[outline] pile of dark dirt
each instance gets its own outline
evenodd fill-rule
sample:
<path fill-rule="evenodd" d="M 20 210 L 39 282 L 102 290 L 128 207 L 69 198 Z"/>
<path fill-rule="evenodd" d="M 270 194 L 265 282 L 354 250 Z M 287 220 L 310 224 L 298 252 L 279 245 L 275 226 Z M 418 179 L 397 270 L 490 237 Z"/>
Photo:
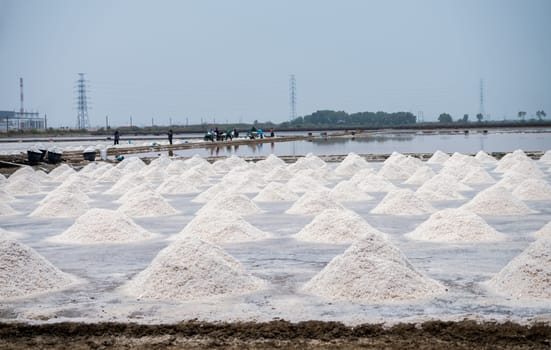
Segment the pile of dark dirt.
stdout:
<path fill-rule="evenodd" d="M 30 348 L 51 349 L 206 349 L 213 348 L 236 349 L 326 349 L 448 349 L 551 349 L 551 326 L 547 324 L 536 324 L 527 326 L 509 322 L 501 323 L 465 321 L 455 322 L 432 321 L 419 324 L 404 323 L 387 328 L 379 324 L 367 324 L 356 326 L 349 326 L 336 322 L 309 321 L 296 323 L 279 320 L 265 323 L 246 322 L 226 323 L 215 323 L 191 321 L 167 325 L 144 325 L 132 323 L 62 323 L 33 325 L 21 323 L 0 323 L 0 349 L 26 349 Z"/>

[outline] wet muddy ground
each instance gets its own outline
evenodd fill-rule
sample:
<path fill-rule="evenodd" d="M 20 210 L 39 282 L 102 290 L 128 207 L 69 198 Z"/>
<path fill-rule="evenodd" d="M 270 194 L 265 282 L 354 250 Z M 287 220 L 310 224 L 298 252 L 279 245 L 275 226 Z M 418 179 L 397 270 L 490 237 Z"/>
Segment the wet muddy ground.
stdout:
<path fill-rule="evenodd" d="M 263 323 L 246 322 L 224 323 L 212 323 L 193 321 L 168 325 L 142 325 L 131 323 L 62 323 L 34 325 L 19 323 L 0 323 L 0 349 L 105 349 L 200 349 L 215 348 L 238 349 L 425 349 L 551 349 L 551 326 L 537 323 L 529 326 L 508 322 L 499 324 L 490 322 L 480 323 L 473 321 L 446 322 L 434 321 L 417 324 L 398 324 L 388 328 L 378 324 L 367 324 L 350 327 L 338 322 L 328 322 L 312 321 L 293 323 L 281 320 Z"/>

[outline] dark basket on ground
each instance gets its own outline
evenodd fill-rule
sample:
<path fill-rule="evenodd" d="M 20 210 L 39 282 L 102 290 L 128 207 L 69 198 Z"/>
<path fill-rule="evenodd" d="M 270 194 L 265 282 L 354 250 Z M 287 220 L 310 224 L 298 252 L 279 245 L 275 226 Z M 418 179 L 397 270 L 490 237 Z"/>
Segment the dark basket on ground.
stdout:
<path fill-rule="evenodd" d="M 42 152 L 40 160 L 43 161 L 46 156 L 47 152 L 47 150 L 44 150 L 40 149 L 41 153 Z"/>
<path fill-rule="evenodd" d="M 91 161 L 95 161 L 96 156 L 96 152 L 95 151 L 93 152 L 84 152 L 83 155 L 84 160 Z"/>
<path fill-rule="evenodd" d="M 53 164 L 61 162 L 62 154 L 58 153 L 56 153 L 49 151 L 47 155 L 48 155 L 48 162 Z"/>
<path fill-rule="evenodd" d="M 31 165 L 35 165 L 39 163 L 42 159 L 43 156 L 41 152 L 27 151 L 28 157 L 28 163 Z"/>

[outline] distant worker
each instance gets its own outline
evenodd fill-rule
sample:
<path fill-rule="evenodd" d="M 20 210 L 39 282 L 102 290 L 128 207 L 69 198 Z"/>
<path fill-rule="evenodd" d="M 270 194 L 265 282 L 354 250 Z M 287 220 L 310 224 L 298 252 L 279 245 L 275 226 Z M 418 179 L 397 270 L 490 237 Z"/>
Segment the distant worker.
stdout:
<path fill-rule="evenodd" d="M 169 143 L 171 146 L 173 142 L 172 143 L 173 139 L 173 132 L 171 128 L 168 133 L 168 137 Z"/>
<path fill-rule="evenodd" d="M 118 130 L 116 130 L 114 134 L 114 145 L 118 145 L 119 143 L 120 138 L 120 134 Z"/>
<path fill-rule="evenodd" d="M 257 132 L 259 137 L 262 139 L 265 137 L 263 135 L 264 133 L 262 129 L 258 129 Z"/>
<path fill-rule="evenodd" d="M 235 127 L 233 130 L 233 137 L 237 138 L 239 137 L 239 133 Z"/>
<path fill-rule="evenodd" d="M 272 128 L 270 128 L 270 137 L 274 137 L 275 136 L 274 129 Z"/>

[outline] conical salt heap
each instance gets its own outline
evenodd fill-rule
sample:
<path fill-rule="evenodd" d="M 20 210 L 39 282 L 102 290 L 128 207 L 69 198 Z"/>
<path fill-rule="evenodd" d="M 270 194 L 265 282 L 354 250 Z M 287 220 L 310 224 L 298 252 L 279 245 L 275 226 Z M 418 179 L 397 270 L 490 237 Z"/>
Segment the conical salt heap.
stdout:
<path fill-rule="evenodd" d="M 115 243 L 134 242 L 154 238 L 153 234 L 136 224 L 132 219 L 120 212 L 111 210 L 94 208 L 88 211 L 76 219 L 75 223 L 62 233 L 56 236 L 50 237 L 48 241 L 56 242 L 92 244 L 99 243 Z"/>
<path fill-rule="evenodd" d="M 500 159 L 494 171 L 497 172 L 504 172 L 509 169 L 516 164 L 522 163 L 527 164 L 533 162 L 524 152 L 520 150 L 515 151 L 507 154 Z"/>
<path fill-rule="evenodd" d="M 475 156 L 475 160 L 476 159 L 482 163 L 491 164 L 495 164 L 497 163 L 497 159 L 492 156 L 481 150 L 480 151 L 479 150 Z"/>
<path fill-rule="evenodd" d="M 551 163 L 551 150 L 548 150 L 540 157 L 539 161 L 543 163 Z"/>
<path fill-rule="evenodd" d="M 138 157 L 129 157 L 127 158 L 126 158 L 118 164 L 117 163 L 116 169 L 121 170 L 124 174 L 135 173 L 136 173 L 148 166 Z"/>
<path fill-rule="evenodd" d="M 310 178 L 305 176 L 295 175 L 286 183 L 289 189 L 296 193 L 313 192 L 317 192 L 327 190 L 327 188 L 317 180 Z"/>
<path fill-rule="evenodd" d="M 425 276 L 414 269 L 400 250 L 384 239 L 375 238 L 361 240 L 350 247 L 344 253 L 333 258 L 326 267 L 303 286 L 302 291 L 329 299 L 368 302 L 379 302 L 411 300 L 432 297 L 444 293 L 446 289 L 440 283 Z"/>
<path fill-rule="evenodd" d="M 431 201 L 450 200 L 462 199 L 465 197 L 458 192 L 472 189 L 471 188 L 459 182 L 452 176 L 445 174 L 438 174 L 426 182 L 422 186 L 418 188 L 415 194 L 425 200 Z"/>
<path fill-rule="evenodd" d="M 510 215 L 523 215 L 535 213 L 537 212 L 528 207 L 525 203 L 515 197 L 506 189 L 500 186 L 494 185 L 477 194 L 473 199 L 462 206 L 461 208 L 471 211 L 479 215 L 505 216 Z"/>
<path fill-rule="evenodd" d="M 413 192 L 407 189 L 396 189 L 396 190 L 389 192 L 375 208 L 371 210 L 371 213 L 376 214 L 407 215 L 422 215 L 431 213 L 435 211 L 435 208 L 431 206 L 428 202 L 420 198 Z"/>
<path fill-rule="evenodd" d="M 433 154 L 427 161 L 427 163 L 432 164 L 442 164 L 446 162 L 450 157 L 447 153 L 445 153 L 439 150 L 433 153 Z"/>
<path fill-rule="evenodd" d="M 34 217 L 42 217 L 46 218 L 51 217 L 77 217 L 85 213 L 89 209 L 89 205 L 83 199 L 82 193 L 78 194 L 79 193 L 59 192 L 57 194 L 39 205 L 29 216 Z"/>
<path fill-rule="evenodd" d="M 496 186 L 500 186 L 505 188 L 510 191 L 512 191 L 516 188 L 523 182 L 527 179 L 526 175 L 525 175 L 521 173 L 513 172 L 509 172 L 504 174 L 502 178 L 494 185 Z"/>
<path fill-rule="evenodd" d="M 406 169 L 402 167 L 398 164 L 391 162 L 385 162 L 383 166 L 377 174 L 383 177 L 388 180 L 405 180 L 409 177 L 411 173 Z"/>
<path fill-rule="evenodd" d="M 182 160 L 180 159 L 172 161 L 165 169 L 167 173 L 167 174 L 171 176 L 180 175 L 190 167 Z"/>
<path fill-rule="evenodd" d="M 545 237 L 547 238 L 551 238 L 551 221 L 550 221 L 535 233 L 535 236 L 539 238 Z"/>
<path fill-rule="evenodd" d="M 143 184 L 148 183 L 148 181 L 143 176 L 136 174 L 127 174 L 118 180 L 110 189 L 105 192 L 107 194 L 116 194 L 121 195 L 126 193 L 130 190 L 134 188 Z"/>
<path fill-rule="evenodd" d="M 342 176 L 348 176 L 356 174 L 357 172 L 361 170 L 369 167 L 368 162 L 363 158 L 356 154 L 351 152 L 346 156 L 343 160 L 335 169 L 335 173 Z"/>
<path fill-rule="evenodd" d="M 191 201 L 197 203 L 207 203 L 212 200 L 218 197 L 219 198 L 224 195 L 231 193 L 236 193 L 233 187 L 226 184 L 222 182 L 216 184 L 203 191 L 193 198 Z"/>
<path fill-rule="evenodd" d="M 6 203 L 15 200 L 16 198 L 0 186 L 0 203 Z"/>
<path fill-rule="evenodd" d="M 456 243 L 467 242 L 484 242 L 501 240 L 505 237 L 490 226 L 479 216 L 469 211 L 462 209 L 444 209 L 433 214 L 413 231 L 405 235 L 406 237 L 417 240 L 441 242 L 452 242 Z"/>
<path fill-rule="evenodd" d="M 349 180 L 339 182 L 331 191 L 330 195 L 333 200 L 337 201 L 357 201 L 370 200 L 374 198 L 359 188 L 357 184 Z"/>
<path fill-rule="evenodd" d="M 181 194 L 196 193 L 200 192 L 198 188 L 178 175 L 173 175 L 166 179 L 157 189 L 158 192 L 162 194 Z"/>
<path fill-rule="evenodd" d="M 255 167 L 265 170 L 271 171 L 274 169 L 279 168 L 287 166 L 286 165 L 285 161 L 278 157 L 273 154 L 269 154 L 264 160 L 259 161 L 255 163 Z"/>
<path fill-rule="evenodd" d="M 123 194 L 121 197 L 114 201 L 114 202 L 119 204 L 123 204 L 127 202 L 132 198 L 142 193 L 146 192 L 150 193 L 152 192 L 156 192 L 156 191 L 152 185 L 148 183 L 143 183 L 143 184 L 133 187 Z"/>
<path fill-rule="evenodd" d="M 234 193 L 226 193 L 223 198 L 223 200 L 214 199 L 210 201 L 197 211 L 195 215 L 201 215 L 206 213 L 219 212 L 224 210 L 243 215 L 249 215 L 258 214 L 263 211 L 247 197 L 243 195 Z"/>
<path fill-rule="evenodd" d="M 527 299 L 531 298 L 546 299 L 551 299 L 551 238 L 541 238 L 528 246 L 523 252 L 508 263 L 505 267 L 486 283 L 489 287 L 501 294 L 507 295 L 515 299 Z"/>
<path fill-rule="evenodd" d="M 364 179 L 357 182 L 358 187 L 362 190 L 366 192 L 388 192 L 396 190 L 397 188 L 396 186 L 382 176 L 374 174 L 370 174 L 372 175 L 367 175 Z M 354 177 L 350 180 L 354 182 Z"/>
<path fill-rule="evenodd" d="M 289 201 L 293 201 L 298 200 L 299 196 L 289 189 L 287 185 L 277 182 L 270 182 L 267 186 L 258 193 L 253 199 L 253 201 L 258 202 L 266 202 Z"/>
<path fill-rule="evenodd" d="M 0 239 L 0 299 L 22 297 L 29 296 L 41 293 L 61 290 L 66 288 L 77 281 L 75 278 L 61 271 L 34 250 L 27 246 L 12 240 Z"/>
<path fill-rule="evenodd" d="M 297 200 L 285 213 L 289 214 L 302 215 L 316 215 L 320 214 L 323 210 L 328 209 L 344 209 L 344 207 L 335 201 L 330 198 L 330 191 L 325 190 L 323 191 L 306 193 Z"/>
<path fill-rule="evenodd" d="M 103 173 L 98 177 L 97 182 L 103 183 L 108 182 L 110 183 L 119 181 L 125 174 L 125 172 L 117 167 L 112 167 Z"/>
<path fill-rule="evenodd" d="M 123 204 L 119 207 L 118 211 L 122 212 L 129 216 L 136 217 L 147 217 L 164 216 L 176 214 L 177 210 L 173 207 L 159 194 L 153 191 L 143 191 L 145 192 L 136 193 L 132 196 L 126 199 Z"/>
<path fill-rule="evenodd" d="M 430 167 L 426 166 L 422 166 L 417 169 L 404 183 L 405 184 L 416 185 L 422 185 L 427 181 L 434 177 L 436 175 L 432 169 Z"/>
<path fill-rule="evenodd" d="M 12 195 L 19 195 L 36 194 L 41 192 L 40 183 L 35 181 L 33 181 L 32 177 L 29 179 L 23 176 L 21 176 L 12 181 L 8 181 L 3 187 L 5 191 Z"/>
<path fill-rule="evenodd" d="M 524 161 L 514 164 L 508 169 L 504 172 L 507 174 L 513 172 L 519 173 L 525 175 L 526 178 L 544 178 L 545 174 L 541 171 L 534 161 L 530 160 L 528 161 Z"/>
<path fill-rule="evenodd" d="M 551 185 L 546 181 L 542 179 L 527 179 L 519 184 L 513 191 L 512 194 L 516 197 L 522 200 L 551 200 Z"/>
<path fill-rule="evenodd" d="M 266 181 L 286 181 L 290 180 L 293 176 L 293 173 L 289 172 L 286 167 L 282 166 L 280 167 L 275 167 L 267 173 L 265 175 L 263 178 Z"/>
<path fill-rule="evenodd" d="M 346 244 L 355 242 L 359 239 L 363 239 L 375 236 L 379 238 L 385 238 L 386 235 L 371 226 L 360 216 L 351 210 L 333 209 L 327 209 L 318 214 L 315 218 L 293 237 L 298 240 L 335 244 Z"/>
<path fill-rule="evenodd" d="M 8 181 L 13 181 L 21 177 L 23 178 L 27 178 L 33 175 L 35 171 L 32 167 L 28 166 L 22 166 L 8 177 Z M 57 167 L 59 168 L 63 167 L 63 169 L 71 168 L 69 166 L 64 164 L 63 166 Z M 55 169 L 51 171 L 54 172 Z"/>
<path fill-rule="evenodd" d="M 496 183 L 496 180 L 483 168 L 472 168 L 463 178 L 460 182 L 469 185 L 473 185 L 492 184 Z"/>
<path fill-rule="evenodd" d="M 246 221 L 238 214 L 231 212 L 222 211 L 214 214 L 208 213 L 197 216 L 187 224 L 184 228 L 176 237 L 178 239 L 188 239 L 193 237 L 213 243 L 230 243 L 252 241 L 262 240 L 272 237 L 267 233 L 257 228 Z"/>
<path fill-rule="evenodd" d="M 266 283 L 248 273 L 240 263 L 221 248 L 217 246 L 198 239 L 177 240 L 161 251 L 147 268 L 138 274 L 129 282 L 121 288 L 123 292 L 144 300 L 164 300 L 185 301 L 200 298 L 219 296 L 232 296 L 246 294 L 266 288 Z"/>

